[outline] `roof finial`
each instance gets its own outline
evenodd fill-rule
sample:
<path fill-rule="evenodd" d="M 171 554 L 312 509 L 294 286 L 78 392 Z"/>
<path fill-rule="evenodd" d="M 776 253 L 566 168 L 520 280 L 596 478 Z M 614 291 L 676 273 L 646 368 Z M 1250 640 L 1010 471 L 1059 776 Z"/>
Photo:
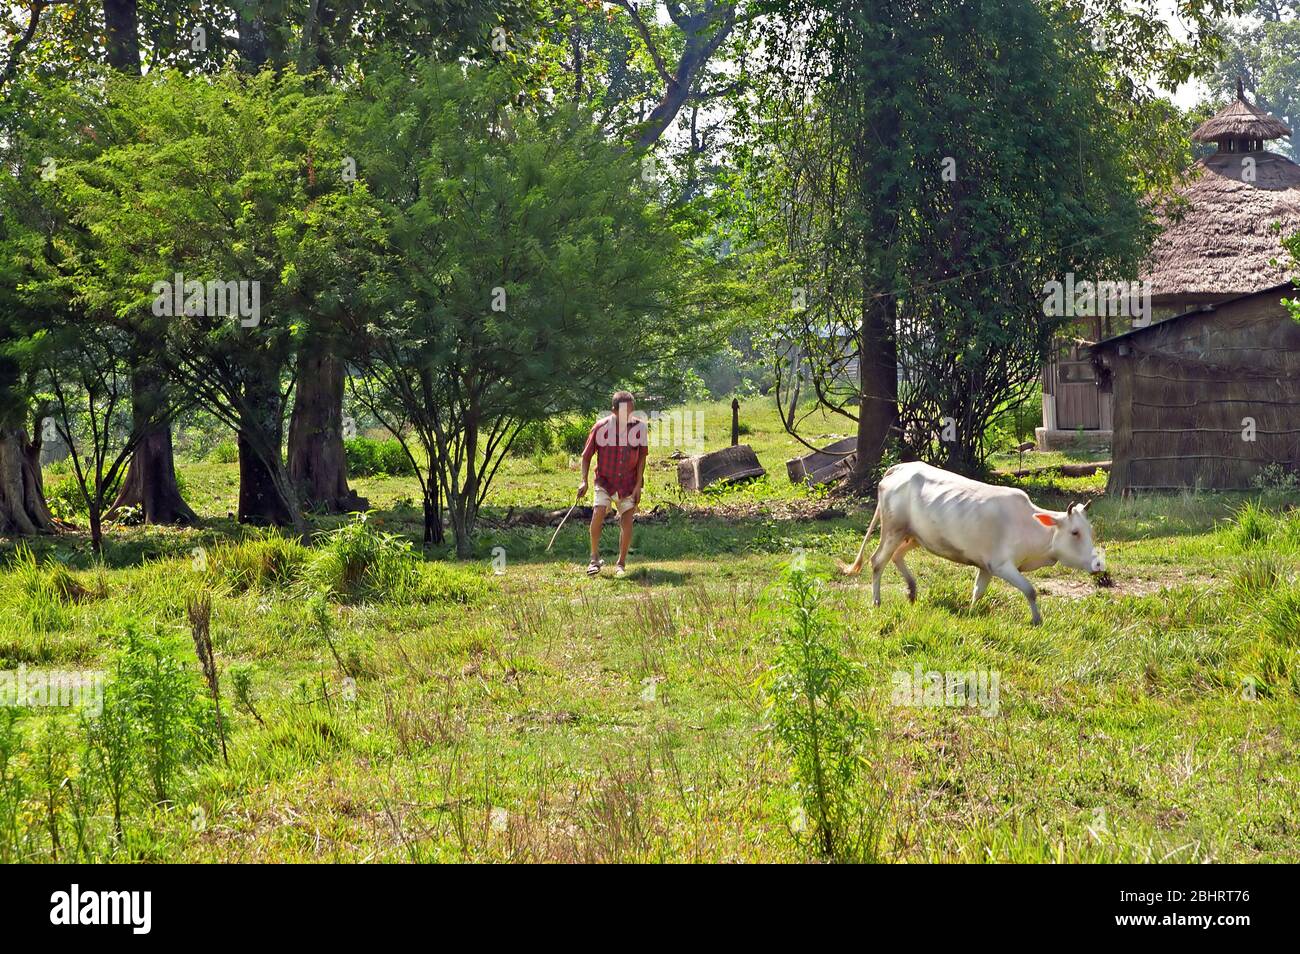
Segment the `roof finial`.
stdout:
<path fill-rule="evenodd" d="M 1239 100 L 1244 100 L 1243 78 L 1240 74 L 1237 78 L 1237 96 Z"/>

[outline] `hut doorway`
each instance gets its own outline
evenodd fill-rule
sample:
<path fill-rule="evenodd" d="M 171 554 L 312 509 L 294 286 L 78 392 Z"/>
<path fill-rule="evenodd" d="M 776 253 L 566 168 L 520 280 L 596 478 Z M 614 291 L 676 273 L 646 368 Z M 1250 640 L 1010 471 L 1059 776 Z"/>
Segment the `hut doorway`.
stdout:
<path fill-rule="evenodd" d="M 1056 391 L 1056 428 L 1063 430 L 1097 430 L 1100 426 L 1100 393 L 1095 372 L 1090 359 L 1080 354 L 1080 346 L 1071 344 L 1056 361 L 1055 375 Z"/>

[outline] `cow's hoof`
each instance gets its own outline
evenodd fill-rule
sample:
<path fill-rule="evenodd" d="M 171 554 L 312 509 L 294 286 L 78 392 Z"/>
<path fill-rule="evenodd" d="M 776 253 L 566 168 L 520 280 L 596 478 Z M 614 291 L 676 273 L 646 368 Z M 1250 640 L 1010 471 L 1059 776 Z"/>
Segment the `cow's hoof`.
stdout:
<path fill-rule="evenodd" d="M 917 593 L 914 591 L 909 591 L 908 595 L 908 599 L 909 603 L 915 603 L 917 598 Z"/>

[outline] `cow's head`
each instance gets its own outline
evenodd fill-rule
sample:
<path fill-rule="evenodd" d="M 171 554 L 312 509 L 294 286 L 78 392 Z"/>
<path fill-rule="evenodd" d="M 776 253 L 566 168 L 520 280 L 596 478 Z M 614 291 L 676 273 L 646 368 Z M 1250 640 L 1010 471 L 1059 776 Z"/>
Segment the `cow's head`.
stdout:
<path fill-rule="evenodd" d="M 1086 513 L 1089 504 L 1071 503 L 1064 515 L 1045 513 L 1035 513 L 1035 519 L 1053 531 L 1050 547 L 1051 556 L 1061 564 L 1087 572 L 1097 573 L 1105 570 L 1104 553 L 1095 547 L 1091 526 Z"/>

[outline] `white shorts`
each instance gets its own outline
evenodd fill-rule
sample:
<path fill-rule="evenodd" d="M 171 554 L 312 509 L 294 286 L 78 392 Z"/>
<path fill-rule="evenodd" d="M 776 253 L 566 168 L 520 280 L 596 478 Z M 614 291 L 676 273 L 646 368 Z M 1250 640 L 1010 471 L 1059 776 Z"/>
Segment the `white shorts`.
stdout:
<path fill-rule="evenodd" d="M 593 506 L 598 507 L 611 507 L 613 499 L 617 499 L 617 512 L 620 516 L 632 509 L 635 505 L 632 495 L 624 497 L 613 497 L 602 487 L 594 485 Z"/>

